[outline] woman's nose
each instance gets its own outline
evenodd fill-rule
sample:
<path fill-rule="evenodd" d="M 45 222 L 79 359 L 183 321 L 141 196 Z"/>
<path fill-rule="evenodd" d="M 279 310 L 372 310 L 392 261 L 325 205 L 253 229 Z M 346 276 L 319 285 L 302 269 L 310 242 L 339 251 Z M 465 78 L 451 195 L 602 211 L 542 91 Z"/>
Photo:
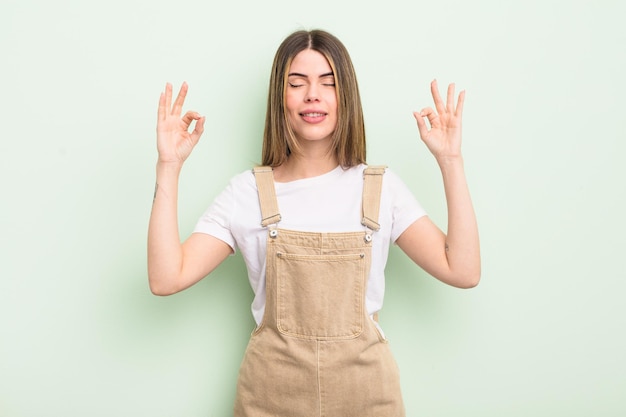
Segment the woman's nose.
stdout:
<path fill-rule="evenodd" d="M 310 86 L 307 90 L 307 93 L 305 97 L 305 101 L 308 102 L 319 101 L 317 90 L 314 86 Z"/>

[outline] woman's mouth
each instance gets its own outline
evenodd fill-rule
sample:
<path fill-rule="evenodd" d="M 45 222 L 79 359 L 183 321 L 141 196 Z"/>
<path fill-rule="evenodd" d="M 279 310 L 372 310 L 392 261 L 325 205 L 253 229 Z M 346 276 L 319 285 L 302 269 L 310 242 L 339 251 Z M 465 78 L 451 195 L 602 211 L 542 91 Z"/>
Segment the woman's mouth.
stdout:
<path fill-rule="evenodd" d="M 303 112 L 299 114 L 303 119 L 305 121 L 309 123 L 318 123 L 324 120 L 327 114 L 328 113 L 320 112 Z"/>

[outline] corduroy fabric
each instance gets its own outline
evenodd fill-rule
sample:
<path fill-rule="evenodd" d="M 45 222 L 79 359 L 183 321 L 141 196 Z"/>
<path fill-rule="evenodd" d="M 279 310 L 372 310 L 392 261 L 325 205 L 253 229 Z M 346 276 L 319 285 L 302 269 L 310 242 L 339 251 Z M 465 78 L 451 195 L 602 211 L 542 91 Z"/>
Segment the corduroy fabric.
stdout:
<path fill-rule="evenodd" d="M 240 369 L 234 415 L 240 417 L 399 417 L 405 416 L 400 388 L 398 368 L 387 343 L 365 310 L 365 294 L 371 259 L 371 231 L 339 233 L 314 233 L 280 229 L 273 225 L 268 228 L 265 314 L 261 325 L 253 332 Z M 375 190 L 363 196 L 363 214 L 377 224 L 380 187 L 384 168 L 372 174 L 364 174 L 364 182 L 375 181 L 374 185 L 364 185 L 364 189 Z M 272 182 L 266 178 L 257 182 L 261 206 L 270 202 L 278 209 Z M 255 177 L 271 175 L 271 170 L 255 170 Z"/>

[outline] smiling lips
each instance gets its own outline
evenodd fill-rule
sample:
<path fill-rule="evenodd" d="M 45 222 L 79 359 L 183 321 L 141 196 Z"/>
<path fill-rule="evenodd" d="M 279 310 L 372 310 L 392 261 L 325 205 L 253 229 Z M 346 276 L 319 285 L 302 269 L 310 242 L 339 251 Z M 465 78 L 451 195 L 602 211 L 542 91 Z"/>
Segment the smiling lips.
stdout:
<path fill-rule="evenodd" d="M 304 111 L 306 112 L 301 112 L 300 115 L 303 119 L 305 121 L 309 123 L 319 123 L 323 121 L 326 117 L 327 113 L 315 111 Z"/>

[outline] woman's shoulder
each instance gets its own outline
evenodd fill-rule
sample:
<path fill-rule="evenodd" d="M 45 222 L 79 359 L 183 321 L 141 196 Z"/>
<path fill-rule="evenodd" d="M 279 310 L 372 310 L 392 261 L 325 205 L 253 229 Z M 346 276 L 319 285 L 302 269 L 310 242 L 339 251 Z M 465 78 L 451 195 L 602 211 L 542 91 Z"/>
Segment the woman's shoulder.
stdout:
<path fill-rule="evenodd" d="M 402 180 L 391 167 L 385 164 L 360 164 L 343 170 L 342 175 L 344 178 L 352 180 L 358 180 L 362 181 L 364 177 L 366 169 L 371 168 L 383 173 L 383 187 L 387 187 L 390 186 L 395 187 L 399 184 L 403 184 Z"/>
<path fill-rule="evenodd" d="M 231 200 L 234 204 L 236 201 L 245 202 L 252 198 L 256 198 L 257 190 L 256 184 L 252 170 L 250 169 L 232 175 L 219 195 L 218 199 L 224 201 L 224 199 Z"/>
<path fill-rule="evenodd" d="M 255 187 L 255 180 L 254 176 L 253 169 L 247 169 L 247 170 L 234 174 L 230 179 L 229 183 L 229 187 L 237 189 L 242 188 L 248 188 L 251 186 Z"/>
<path fill-rule="evenodd" d="M 383 185 L 388 184 L 395 184 L 398 182 L 402 182 L 401 178 L 398 176 L 392 168 L 385 164 L 370 164 L 366 165 L 362 163 L 361 165 L 354 167 L 363 172 L 368 168 L 372 168 L 378 170 L 382 170 L 383 174 Z"/>

